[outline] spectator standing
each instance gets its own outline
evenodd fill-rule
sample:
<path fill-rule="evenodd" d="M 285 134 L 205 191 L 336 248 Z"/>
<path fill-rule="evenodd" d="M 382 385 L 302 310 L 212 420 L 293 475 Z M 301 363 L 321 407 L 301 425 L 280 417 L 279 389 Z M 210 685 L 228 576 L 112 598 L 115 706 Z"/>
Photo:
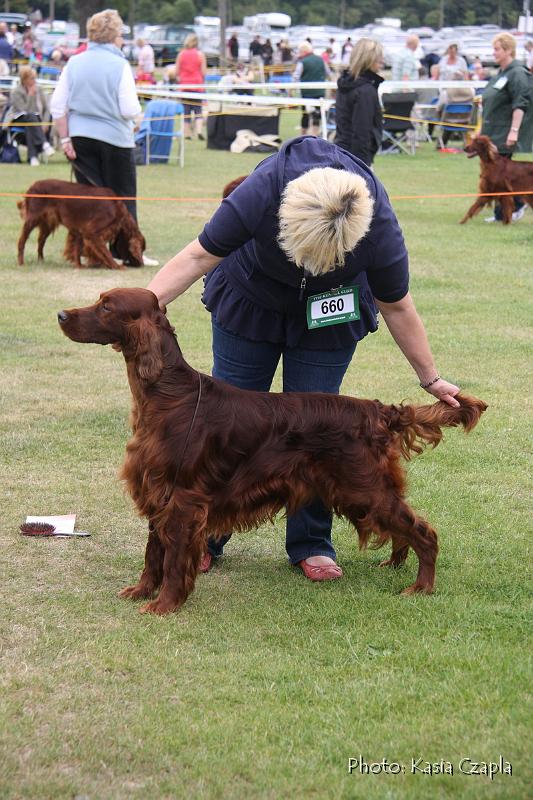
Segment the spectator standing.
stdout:
<path fill-rule="evenodd" d="M 340 64 L 341 60 L 341 54 L 339 45 L 335 38 L 329 38 L 329 47 L 331 51 L 331 61 L 332 65 Z"/>
<path fill-rule="evenodd" d="M 178 84 L 193 84 L 186 91 L 200 94 L 197 102 L 185 98 L 183 102 L 185 117 L 184 131 L 186 139 L 191 139 L 193 126 L 198 140 L 204 140 L 203 131 L 202 95 L 205 91 L 204 86 L 207 67 L 205 55 L 198 48 L 198 36 L 192 33 L 185 38 L 184 47 L 178 55 L 176 62 L 176 72 Z"/>
<path fill-rule="evenodd" d="M 326 68 L 323 60 L 313 52 L 312 44 L 304 40 L 298 47 L 298 59 L 293 77 L 296 82 L 322 82 L 326 80 Z M 309 129 L 312 135 L 318 136 L 320 132 L 321 116 L 319 108 L 311 104 L 306 107 L 301 119 L 301 135 L 307 134 Z M 308 89 L 303 88 L 301 92 L 302 98 L 316 99 L 325 97 L 325 89 L 318 88 Z"/>
<path fill-rule="evenodd" d="M 439 61 L 438 68 L 434 73 L 435 79 L 440 80 L 468 80 L 469 76 L 468 66 L 465 59 L 458 54 L 458 45 L 454 43 L 449 45 L 443 58 Z"/>
<path fill-rule="evenodd" d="M 273 61 L 273 49 L 271 41 L 268 37 L 265 42 L 261 48 L 261 55 L 263 62 L 264 66 L 271 66 Z"/>
<path fill-rule="evenodd" d="M 357 41 L 351 52 L 349 67 L 338 77 L 336 103 L 336 128 L 335 143 L 357 157 L 370 167 L 381 143 L 383 126 L 381 106 L 378 95 L 378 88 L 383 79 L 378 73 L 383 67 L 383 49 L 381 44 L 374 39 L 363 38 Z"/>
<path fill-rule="evenodd" d="M 41 122 L 47 119 L 49 115 L 48 102 L 45 94 L 37 84 L 37 76 L 35 70 L 29 66 L 22 66 L 19 73 L 20 83 L 12 91 L 10 97 L 10 106 L 7 113 L 9 122 L 25 123 L 24 133 L 28 155 L 28 160 L 31 166 L 39 166 L 39 155 L 52 156 L 55 151 L 49 143 L 43 127 L 37 123 Z"/>
<path fill-rule="evenodd" d="M 416 52 L 419 46 L 419 38 L 415 35 L 409 35 L 406 40 L 404 47 L 393 60 L 392 75 L 392 80 L 397 81 L 409 81 L 418 80 L 419 76 L 420 62 L 417 56 Z"/>
<path fill-rule="evenodd" d="M 228 41 L 228 53 L 230 60 L 234 63 L 238 62 L 239 52 L 239 43 L 235 32 L 233 32 L 230 37 Z"/>
<path fill-rule="evenodd" d="M 492 40 L 494 59 L 500 70 L 488 83 L 482 95 L 483 113 L 481 134 L 489 136 L 501 155 L 511 159 L 515 152 L 531 153 L 533 141 L 533 77 L 524 64 L 516 60 L 516 40 L 510 33 L 502 32 Z M 512 215 L 513 221 L 518 221 L 525 213 L 525 204 L 515 196 L 515 210 Z M 501 221 L 502 217 L 501 207 L 496 203 L 494 216 L 486 219 L 487 222 Z"/>
<path fill-rule="evenodd" d="M 250 62 L 255 63 L 262 64 L 262 44 L 259 36 L 255 35 L 250 45 L 249 50 L 250 58 Z"/>
<path fill-rule="evenodd" d="M 342 46 L 341 51 L 341 63 L 344 65 L 348 65 L 350 58 L 351 52 L 353 48 L 353 44 L 352 40 L 349 35 Z"/>
<path fill-rule="evenodd" d="M 51 111 L 65 155 L 73 164 L 78 183 L 108 187 L 118 195 L 127 198 L 136 198 L 136 170 L 134 156 L 134 120 L 140 117 L 142 111 L 137 95 L 131 68 L 121 49 L 123 22 L 116 10 L 107 9 L 90 17 L 87 23 L 88 47 L 86 51 L 70 58 L 63 71 L 52 96 Z M 137 219 L 136 199 L 125 199 L 125 204 L 133 217 Z M 156 267 L 158 262 L 144 255 L 143 264 Z M 112 253 L 118 253 L 114 243 L 111 248 Z"/>
<path fill-rule="evenodd" d="M 10 64 L 13 59 L 13 48 L 9 41 L 7 37 L 8 29 L 6 23 L 0 21 L 0 58 Z"/>
<path fill-rule="evenodd" d="M 136 43 L 138 48 L 137 53 L 137 67 L 136 80 L 150 83 L 154 83 L 155 60 L 153 47 L 145 40 L 139 37 Z"/>
<path fill-rule="evenodd" d="M 24 35 L 22 45 L 22 55 L 24 59 L 29 61 L 33 57 L 34 48 L 33 37 L 31 32 L 26 32 Z"/>

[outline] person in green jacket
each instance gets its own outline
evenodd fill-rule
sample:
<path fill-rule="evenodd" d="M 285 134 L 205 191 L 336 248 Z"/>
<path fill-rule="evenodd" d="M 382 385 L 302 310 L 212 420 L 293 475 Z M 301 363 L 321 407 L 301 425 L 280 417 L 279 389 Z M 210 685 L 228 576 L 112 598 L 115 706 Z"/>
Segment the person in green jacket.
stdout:
<path fill-rule="evenodd" d="M 522 63 L 516 60 L 516 40 L 510 33 L 502 32 L 493 39 L 494 60 L 500 69 L 487 85 L 483 93 L 483 117 L 481 133 L 490 137 L 501 155 L 510 158 L 517 152 L 531 153 L 533 141 L 533 77 Z M 517 221 L 523 216 L 526 206 L 519 198 L 515 198 L 515 210 L 513 214 L 513 221 Z M 496 205 L 494 216 L 486 219 L 487 222 L 502 221 L 501 206 Z"/>
<path fill-rule="evenodd" d="M 322 58 L 314 54 L 312 46 L 308 41 L 303 41 L 298 48 L 298 60 L 292 78 L 297 82 L 322 82 L 326 80 L 326 67 Z M 303 113 L 301 123 L 301 134 L 306 135 L 311 123 L 310 134 L 318 136 L 320 133 L 321 117 L 319 107 L 308 104 Z M 302 98 L 318 99 L 325 97 L 325 88 L 314 88 L 310 89 L 301 89 Z"/>

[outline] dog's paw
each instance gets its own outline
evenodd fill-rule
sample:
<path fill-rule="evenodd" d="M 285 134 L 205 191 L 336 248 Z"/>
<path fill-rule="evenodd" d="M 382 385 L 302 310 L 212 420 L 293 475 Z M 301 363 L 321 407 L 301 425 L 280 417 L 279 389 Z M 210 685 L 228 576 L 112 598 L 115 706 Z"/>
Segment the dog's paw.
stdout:
<path fill-rule="evenodd" d="M 117 593 L 117 596 L 121 598 L 125 598 L 134 600 L 139 599 L 143 599 L 151 597 L 154 591 L 148 587 L 141 584 L 137 584 L 130 586 L 124 588 Z"/>
<path fill-rule="evenodd" d="M 429 585 L 424 585 L 416 582 L 404 589 L 401 593 L 402 596 L 409 596 L 415 594 L 433 594 L 433 587 Z"/>
<path fill-rule="evenodd" d="M 144 614 L 153 614 L 162 616 L 172 612 L 178 608 L 178 604 L 171 604 L 163 602 L 157 599 L 146 604 L 139 609 L 139 613 Z"/>

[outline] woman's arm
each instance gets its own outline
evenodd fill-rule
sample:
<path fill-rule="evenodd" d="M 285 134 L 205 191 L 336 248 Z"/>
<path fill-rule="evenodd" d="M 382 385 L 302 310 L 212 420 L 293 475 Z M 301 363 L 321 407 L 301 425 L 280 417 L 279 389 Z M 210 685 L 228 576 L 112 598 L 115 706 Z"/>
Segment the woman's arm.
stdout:
<path fill-rule="evenodd" d="M 393 338 L 417 374 L 421 385 L 428 385 L 426 389 L 429 393 L 455 407 L 460 406 L 454 396 L 460 391 L 459 387 L 452 384 L 439 377 L 431 351 L 424 325 L 417 312 L 410 293 L 400 300 L 392 303 L 386 303 L 376 300 L 379 309 Z"/>
<path fill-rule="evenodd" d="M 511 126 L 508 132 L 506 143 L 506 147 L 511 147 L 515 146 L 518 140 L 519 136 L 520 127 L 524 116 L 524 110 L 520 108 L 514 108 L 512 115 Z"/>
<path fill-rule="evenodd" d="M 223 258 L 211 254 L 202 247 L 197 238 L 166 263 L 150 282 L 147 288 L 154 292 L 158 298 L 161 306 L 165 305 L 184 293 L 189 287 L 218 264 Z"/>

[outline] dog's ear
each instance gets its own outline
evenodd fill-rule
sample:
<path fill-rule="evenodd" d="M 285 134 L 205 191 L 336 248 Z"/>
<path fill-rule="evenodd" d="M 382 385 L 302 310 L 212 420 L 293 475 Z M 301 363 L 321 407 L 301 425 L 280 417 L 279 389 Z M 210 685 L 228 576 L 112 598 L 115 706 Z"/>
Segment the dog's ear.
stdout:
<path fill-rule="evenodd" d="M 131 324 L 129 332 L 130 341 L 137 373 L 140 379 L 150 384 L 158 380 L 163 368 L 163 361 L 160 332 L 159 328 L 153 319 L 146 317 L 140 317 Z"/>

